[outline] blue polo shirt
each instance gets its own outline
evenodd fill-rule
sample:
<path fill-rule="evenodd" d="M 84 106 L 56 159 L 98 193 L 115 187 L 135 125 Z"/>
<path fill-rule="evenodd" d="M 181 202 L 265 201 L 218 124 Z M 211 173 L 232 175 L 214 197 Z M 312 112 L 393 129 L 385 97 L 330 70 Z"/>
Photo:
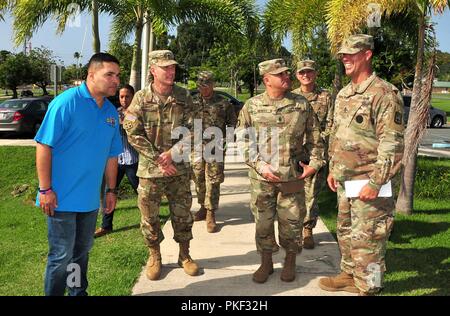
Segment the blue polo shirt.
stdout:
<path fill-rule="evenodd" d="M 89 212 L 99 208 L 100 190 L 103 175 L 108 158 L 117 156 L 123 151 L 119 129 L 119 120 L 117 110 L 105 97 L 102 108 L 98 107 L 94 99 L 90 94 L 84 82 L 81 86 L 69 89 L 54 99 L 51 103 L 35 139 L 39 143 L 50 146 L 52 150 L 52 166 L 51 185 L 57 197 L 57 211 L 66 212 Z M 35 205 L 39 206 L 39 194 Z"/>

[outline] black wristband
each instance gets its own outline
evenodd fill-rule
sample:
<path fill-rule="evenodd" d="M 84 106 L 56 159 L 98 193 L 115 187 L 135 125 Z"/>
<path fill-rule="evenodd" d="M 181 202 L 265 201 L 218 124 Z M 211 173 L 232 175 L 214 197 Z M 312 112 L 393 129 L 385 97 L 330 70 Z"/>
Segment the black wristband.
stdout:
<path fill-rule="evenodd" d="M 39 187 L 39 192 L 40 194 L 44 194 L 44 195 L 52 191 L 52 187 L 50 187 L 46 189 L 40 189 Z"/>

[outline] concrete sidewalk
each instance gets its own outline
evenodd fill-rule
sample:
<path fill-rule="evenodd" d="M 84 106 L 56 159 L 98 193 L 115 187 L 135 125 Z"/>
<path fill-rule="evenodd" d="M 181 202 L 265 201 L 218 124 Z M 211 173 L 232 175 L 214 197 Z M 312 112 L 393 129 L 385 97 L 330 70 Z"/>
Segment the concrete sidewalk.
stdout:
<path fill-rule="evenodd" d="M 255 238 L 255 225 L 249 207 L 250 198 L 248 172 L 246 165 L 242 163 L 235 152 L 235 148 L 229 148 L 226 162 L 225 181 L 221 187 L 220 207 L 216 217 L 219 228 L 219 232 L 213 234 L 207 233 L 205 221 L 194 223 L 193 230 L 194 238 L 191 242 L 191 255 L 201 268 L 201 275 L 194 277 L 189 276 L 177 265 L 178 251 L 178 245 L 173 239 L 173 230 L 169 221 L 163 228 L 165 239 L 161 244 L 162 259 L 163 267 L 161 279 L 157 281 L 151 281 L 146 278 L 144 268 L 132 291 L 133 295 L 226 296 L 267 296 L 278 295 L 289 296 L 312 295 L 342 295 L 349 296 L 354 295 L 346 292 L 330 292 L 322 291 L 317 284 L 320 277 L 339 273 L 339 265 L 340 255 L 337 244 L 320 219 L 314 231 L 317 247 L 312 250 L 305 250 L 297 256 L 297 276 L 294 282 L 287 283 L 280 280 L 280 275 L 285 253 L 283 249 L 273 256 L 275 271 L 263 285 L 252 282 L 252 274 L 260 265 L 260 256 L 256 253 Z M 197 211 L 199 207 L 194 196 L 192 210 Z"/>

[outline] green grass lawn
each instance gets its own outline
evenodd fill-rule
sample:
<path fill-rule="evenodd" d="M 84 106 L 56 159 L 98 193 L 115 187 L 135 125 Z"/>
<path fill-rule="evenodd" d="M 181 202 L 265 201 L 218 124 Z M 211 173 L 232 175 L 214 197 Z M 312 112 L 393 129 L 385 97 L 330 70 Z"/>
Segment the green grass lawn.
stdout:
<path fill-rule="evenodd" d="M 450 274 L 450 160 L 425 158 L 420 158 L 416 188 L 415 213 L 410 217 L 397 215 L 394 229 L 389 242 L 386 258 L 388 270 L 386 280 L 384 295 L 450 295 L 448 283 Z M 0 173 L 0 264 L 0 295 L 42 295 L 47 252 L 46 219 L 39 209 L 31 204 L 37 185 L 34 159 L 35 149 L 31 147 L 0 147 L 0 161 L 5 162 Z M 147 258 L 147 251 L 139 227 L 140 214 L 136 206 L 136 199 L 126 178 L 121 186 L 120 200 L 114 218 L 115 232 L 96 240 L 90 255 L 89 276 L 89 294 L 94 295 L 130 295 L 133 287 Z M 319 203 L 322 218 L 329 229 L 335 236 L 336 228 L 336 198 L 334 193 L 327 191 L 321 194 Z M 167 203 L 162 207 L 161 216 L 162 220 L 167 219 Z M 30 185 L 28 189 L 19 186 L 24 184 Z M 12 196 L 11 191 L 18 193 L 17 197 Z M 100 225 L 101 215 L 97 223 Z"/>
<path fill-rule="evenodd" d="M 386 257 L 387 271 L 385 278 L 385 289 L 382 295 L 450 295 L 449 281 L 450 277 L 450 159 L 420 158 L 418 174 L 415 189 L 414 215 L 410 216 L 396 214 L 394 228 L 389 241 Z M 336 236 L 336 195 L 328 191 L 321 194 L 319 205 L 321 212 L 321 217 L 330 231 Z"/>
<path fill-rule="evenodd" d="M 433 107 L 440 109 L 446 112 L 447 116 L 447 123 L 449 123 L 450 125 L 450 95 L 448 94 L 433 94 L 432 99 L 432 103 Z"/>

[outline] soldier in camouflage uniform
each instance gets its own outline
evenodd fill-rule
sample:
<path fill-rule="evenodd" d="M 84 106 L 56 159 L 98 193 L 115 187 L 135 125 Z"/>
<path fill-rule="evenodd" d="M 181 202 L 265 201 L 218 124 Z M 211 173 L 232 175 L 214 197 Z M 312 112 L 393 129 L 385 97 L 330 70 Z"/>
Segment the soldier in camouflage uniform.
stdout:
<path fill-rule="evenodd" d="M 339 52 L 345 67 L 346 74 L 351 78 L 351 82 L 339 92 L 336 99 L 333 129 L 331 134 L 329 154 L 330 160 L 330 173 L 327 179 L 329 187 L 338 194 L 337 236 L 341 254 L 341 274 L 335 277 L 321 278 L 318 285 L 326 291 L 345 291 L 368 295 L 376 294 L 382 287 L 385 264 L 385 256 L 387 243 L 393 224 L 394 197 L 387 195 L 379 196 L 381 186 L 386 184 L 400 170 L 403 151 L 403 101 L 396 87 L 378 77 L 372 72 L 371 63 L 373 44 L 372 36 L 361 34 L 348 37 L 344 42 Z M 357 197 L 348 197 L 350 190 L 344 186 L 356 183 L 351 180 L 368 180 L 367 184 L 362 186 Z"/>
<path fill-rule="evenodd" d="M 274 219 L 278 216 L 279 238 L 280 245 L 287 251 L 283 269 L 281 273 L 281 280 L 288 282 L 295 280 L 295 265 L 296 255 L 301 247 L 301 228 L 305 214 L 304 179 L 312 175 L 323 166 L 323 144 L 321 140 L 319 123 L 308 101 L 302 96 L 289 92 L 290 84 L 289 72 L 283 59 L 274 59 L 259 63 L 259 70 L 266 88 L 266 92 L 248 100 L 241 111 L 239 116 L 237 134 L 238 145 L 243 152 L 246 162 L 250 167 L 249 175 L 251 184 L 251 208 L 256 224 L 256 246 L 261 255 L 261 266 L 253 275 L 253 280 L 258 283 L 264 283 L 273 271 L 272 254 L 273 250 Z M 311 148 L 310 165 L 303 164 L 300 160 L 306 149 L 305 145 Z"/>
<path fill-rule="evenodd" d="M 213 233 L 217 231 L 217 227 L 215 219 L 215 213 L 218 208 L 220 192 L 220 185 L 224 180 L 224 140 L 227 126 L 235 127 L 237 120 L 233 105 L 222 96 L 214 92 L 214 80 L 213 73 L 209 71 L 203 71 L 199 73 L 197 84 L 200 93 L 194 96 L 194 119 L 201 121 L 201 129 L 197 132 L 202 133 L 217 128 L 222 132 L 221 137 L 215 135 L 212 141 L 216 144 L 211 153 L 205 152 L 205 145 L 211 141 L 203 137 L 199 138 L 198 144 L 194 144 L 194 149 L 191 160 L 192 174 L 196 189 L 198 202 L 201 206 L 200 210 L 194 215 L 194 221 L 206 220 L 207 228 L 208 233 Z"/>
<path fill-rule="evenodd" d="M 301 85 L 298 89 L 293 90 L 292 92 L 303 96 L 307 99 L 314 111 L 318 119 L 320 124 L 322 140 L 324 144 L 324 158 L 327 163 L 329 158 L 327 157 L 329 134 L 331 127 L 333 116 L 333 104 L 331 94 L 326 90 L 319 88 L 315 83 L 317 75 L 315 62 L 311 60 L 304 60 L 297 63 L 297 70 L 296 75 Z M 319 213 L 318 200 L 318 195 L 325 184 L 328 169 L 326 163 L 316 174 L 305 179 L 305 190 L 306 214 L 303 225 L 303 249 L 314 249 L 313 229 L 316 225 Z M 302 160 L 307 162 L 310 161 L 309 154 Z"/>
<path fill-rule="evenodd" d="M 189 158 L 191 138 L 173 139 L 171 133 L 176 129 L 183 128 L 189 128 L 192 120 L 191 114 L 193 105 L 191 96 L 188 91 L 174 84 L 176 62 L 172 53 L 167 50 L 159 50 L 149 53 L 150 72 L 154 79 L 146 86 L 136 93 L 125 117 L 123 125 L 128 135 L 129 142 L 139 153 L 139 164 L 137 174 L 139 178 L 138 197 L 138 206 L 141 212 L 141 228 L 145 242 L 149 248 L 150 254 L 146 269 L 146 275 L 151 280 L 159 279 L 161 271 L 161 262 L 160 243 L 164 237 L 160 226 L 159 211 L 162 195 L 166 195 L 169 202 L 171 221 L 174 231 L 174 239 L 180 246 L 178 264 L 190 275 L 197 275 L 199 268 L 189 255 L 189 242 L 192 238 L 192 229 L 193 219 L 190 211 L 192 200 L 190 189 Z M 177 159 L 185 149 L 187 153 L 187 160 Z"/>

